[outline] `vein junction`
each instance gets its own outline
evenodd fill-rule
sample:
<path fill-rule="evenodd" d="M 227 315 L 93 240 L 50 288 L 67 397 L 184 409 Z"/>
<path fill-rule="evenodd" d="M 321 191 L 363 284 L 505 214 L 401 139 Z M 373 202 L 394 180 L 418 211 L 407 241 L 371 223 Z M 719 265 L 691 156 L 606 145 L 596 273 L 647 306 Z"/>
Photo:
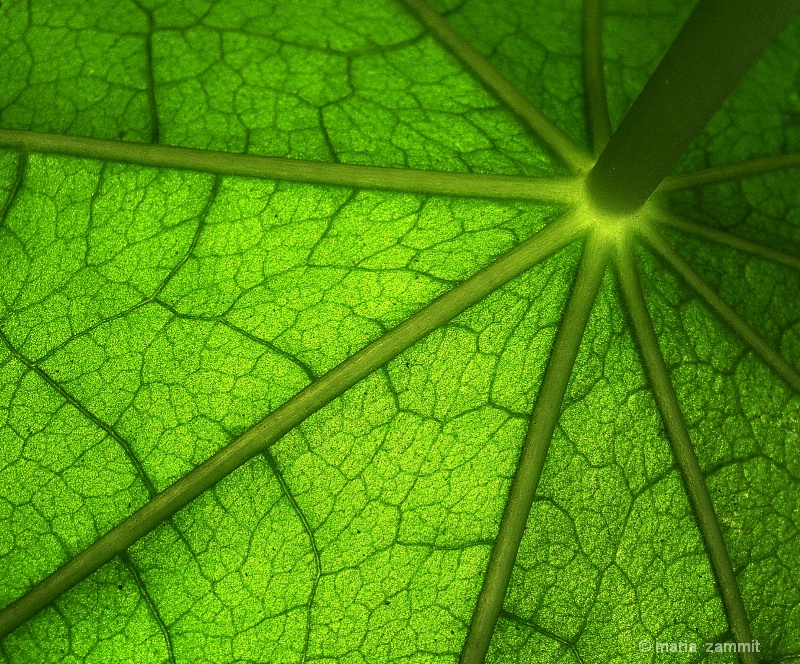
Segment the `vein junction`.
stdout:
<path fill-rule="evenodd" d="M 694 227 L 662 212 L 655 203 L 648 203 L 635 214 L 609 214 L 595 206 L 585 191 L 581 177 L 524 191 L 516 188 L 515 198 L 539 200 L 544 190 L 569 206 L 569 213 L 482 270 L 306 388 L 269 417 L 161 493 L 140 510 L 35 587 L 29 593 L 0 612 L 0 633 L 7 633 L 144 535 L 256 454 L 265 451 L 293 427 L 423 337 L 515 277 L 577 239 L 588 244 L 586 260 L 594 266 L 590 288 L 579 282 L 575 292 L 583 294 L 582 310 L 585 315 L 591 309 L 607 257 L 629 256 L 633 240 L 640 235 L 653 244 L 659 222 L 690 231 Z M 509 574 L 487 575 L 483 589 L 495 598 L 493 609 L 476 614 L 462 662 L 483 662 L 500 611 L 530 505 L 514 520 L 513 531 L 499 536 L 513 541 L 503 554 Z M 53 143 L 52 138 L 12 132 L 0 133 L 0 139 L 27 147 L 76 154 L 83 150 L 93 153 L 80 156 L 110 157 L 108 150 L 120 150 L 113 143 L 60 137 Z M 796 372 L 752 330 L 742 323 L 732 327 L 742 335 L 742 339 L 796 388 L 798 384 Z M 749 631 L 737 589 L 722 595 L 731 621 L 744 642 Z M 398 184 L 392 169 L 373 169 L 369 183 L 377 188 L 394 189 Z M 729 590 L 735 576 L 725 555 L 712 557 L 714 572 Z M 586 315 L 564 321 L 562 329 L 570 331 L 573 351 L 578 346 L 586 324 Z M 793 267 L 792 259 L 751 242 L 741 248 Z M 543 463 L 553 427 L 545 427 L 545 433 L 536 435 L 539 462 Z M 545 399 L 553 426 L 559 413 L 563 391 Z M 708 300 L 714 291 L 694 274 L 688 282 Z M 716 523 L 710 500 L 701 498 L 692 502 L 712 512 L 701 516 L 708 522 Z M 487 177 L 460 173 L 456 189 L 471 179 L 483 186 Z M 701 477 L 692 477 L 693 491 L 708 494 Z M 561 384 L 570 374 L 571 364 L 556 372 Z M 202 170 L 231 172 L 212 160 L 213 169 L 203 163 Z M 532 497 L 538 482 L 538 473 L 527 483 Z M 527 184 L 527 178 L 508 177 L 505 182 Z M 730 324 L 731 316 L 725 307 L 715 307 Z M 666 242 L 660 239 L 656 249 L 664 255 Z M 362 166 L 347 174 L 356 173 L 365 184 Z M 283 174 L 274 170 L 268 173 L 274 178 Z M 409 187 L 418 187 L 421 181 L 413 181 Z M 716 538 L 715 550 L 719 550 L 720 537 Z M 712 234 L 710 239 L 725 240 Z M 342 165 L 332 165 L 339 172 Z"/>

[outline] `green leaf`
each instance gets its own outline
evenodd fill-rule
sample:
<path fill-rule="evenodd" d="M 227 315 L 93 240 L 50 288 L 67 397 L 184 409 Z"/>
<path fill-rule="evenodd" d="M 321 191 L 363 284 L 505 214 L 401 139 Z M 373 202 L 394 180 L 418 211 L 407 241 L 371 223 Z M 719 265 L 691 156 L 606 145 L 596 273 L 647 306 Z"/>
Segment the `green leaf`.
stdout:
<path fill-rule="evenodd" d="M 0 6 L 0 606 L 10 605 L 113 528 L 129 540 L 112 559 L 0 640 L 2 662 L 455 662 L 464 646 L 484 579 L 503 601 L 496 627 L 481 617 L 491 662 L 736 662 L 737 654 L 706 654 L 706 644 L 758 640 L 757 662 L 800 662 L 800 190 L 797 186 L 800 146 L 800 22 L 794 20 L 756 65 L 639 215 L 616 221 L 605 217 L 582 196 L 581 177 L 641 90 L 694 4 L 688 0 L 495 2 L 381 2 L 11 1 Z M 519 552 L 510 549 L 508 592 L 487 569 L 525 439 L 532 508 L 518 519 Z M 131 514 L 166 497 L 175 505 L 135 535 Z M 641 645 L 697 643 L 697 654 L 653 654 Z M 210 480 L 191 470 L 211 458 L 225 460 Z"/>

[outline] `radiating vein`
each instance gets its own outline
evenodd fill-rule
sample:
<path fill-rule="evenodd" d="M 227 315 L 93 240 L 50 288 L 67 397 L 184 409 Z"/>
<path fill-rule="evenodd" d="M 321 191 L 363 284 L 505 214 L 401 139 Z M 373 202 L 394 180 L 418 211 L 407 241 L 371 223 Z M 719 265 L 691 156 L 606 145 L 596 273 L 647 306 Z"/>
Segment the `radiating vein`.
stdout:
<path fill-rule="evenodd" d="M 484 662 L 504 599 L 547 453 L 560 413 L 563 399 L 590 313 L 600 287 L 608 260 L 608 243 L 589 238 L 566 310 L 554 343 L 549 363 L 542 384 L 501 521 L 488 567 L 472 618 L 470 628 L 461 655 L 460 664 L 480 664 Z"/>
<path fill-rule="evenodd" d="M 15 130 L 0 130 L 0 147 L 4 147 L 150 166 L 317 184 L 430 194 L 570 202 L 576 200 L 578 181 L 572 178 L 533 178 L 525 176 L 480 174 L 394 168 L 336 163 L 232 153 L 208 150 Z"/>
<path fill-rule="evenodd" d="M 725 302 L 702 277 L 695 272 L 689 265 L 658 232 L 651 228 L 644 230 L 643 234 L 649 243 L 684 280 L 711 308 L 738 336 L 800 395 L 800 375 L 793 366 L 776 351 Z"/>
<path fill-rule="evenodd" d="M 755 242 L 743 239 L 729 233 L 722 231 L 697 223 L 686 220 L 667 212 L 659 211 L 655 217 L 657 221 L 687 233 L 708 239 L 736 250 L 744 252 L 779 263 L 800 271 L 800 257 L 775 250 Z"/>
<path fill-rule="evenodd" d="M 697 171 L 668 176 L 662 182 L 658 190 L 660 192 L 672 191 L 756 175 L 784 169 L 800 167 L 800 153 L 790 153 L 786 154 L 754 159 L 705 169 Z"/>
<path fill-rule="evenodd" d="M 612 133 L 607 100 L 603 61 L 602 34 L 602 26 L 603 0 L 585 0 L 584 5 L 583 38 L 583 70 L 587 102 L 587 111 L 592 140 L 592 147 L 595 154 L 599 154 L 605 146 Z"/>
<path fill-rule="evenodd" d="M 618 272 L 624 298 L 658 407 L 662 415 L 676 460 L 679 468 L 706 547 L 735 640 L 740 643 L 748 643 L 753 640 L 737 581 L 714 508 L 677 399 L 647 308 L 638 275 L 630 254 L 623 249 L 618 257 Z M 758 659 L 754 653 L 740 652 L 739 656 L 742 664 L 757 664 Z"/>
<path fill-rule="evenodd" d="M 4 636 L 153 529 L 254 456 L 263 452 L 298 424 L 421 339 L 536 264 L 576 239 L 585 229 L 579 217 L 566 217 L 548 226 L 427 306 L 410 318 L 371 343 L 294 396 L 260 422 L 166 489 L 137 511 L 0 612 L 0 637 Z"/>
<path fill-rule="evenodd" d="M 430 7 L 425 0 L 401 0 L 423 25 L 462 62 L 464 66 L 531 128 L 539 138 L 575 172 L 586 172 L 591 166 L 591 158 L 575 143 L 555 125 L 524 95 L 513 85 L 480 53 L 449 25 L 447 21 Z"/>

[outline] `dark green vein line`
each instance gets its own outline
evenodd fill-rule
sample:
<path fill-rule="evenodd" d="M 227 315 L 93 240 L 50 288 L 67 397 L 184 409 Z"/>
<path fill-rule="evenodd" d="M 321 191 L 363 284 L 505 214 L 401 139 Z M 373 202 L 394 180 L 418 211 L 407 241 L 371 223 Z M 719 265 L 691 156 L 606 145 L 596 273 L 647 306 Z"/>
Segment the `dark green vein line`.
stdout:
<path fill-rule="evenodd" d="M 712 167 L 694 172 L 672 175 L 666 177 L 658 188 L 658 192 L 666 192 L 762 174 L 778 170 L 800 167 L 800 153 L 785 154 L 749 160 L 721 166 Z"/>
<path fill-rule="evenodd" d="M 642 235 L 655 250 L 710 307 L 744 342 L 794 390 L 800 395 L 800 376 L 793 366 L 776 351 L 751 327 L 705 282 L 658 232 L 651 228 L 645 228 Z"/>
<path fill-rule="evenodd" d="M 305 375 L 310 383 L 317 379 L 318 376 L 314 374 L 310 366 L 296 357 L 267 340 L 257 336 L 232 323 L 223 317 L 217 319 L 219 323 L 232 331 L 280 356 L 299 368 Z M 165 303 L 161 302 L 162 306 Z"/>
<path fill-rule="evenodd" d="M 446 172 L 333 163 L 222 152 L 170 146 L 13 130 L 0 130 L 0 147 L 4 147 L 149 166 L 182 169 L 221 174 L 329 185 L 427 194 L 571 202 L 575 201 L 579 189 L 577 178 L 532 178 L 523 176 Z"/>
<path fill-rule="evenodd" d="M 308 379 L 309 383 L 313 382 L 317 377 L 308 365 L 284 350 L 276 346 L 271 342 L 255 335 L 232 323 L 223 316 L 217 316 L 205 317 L 182 313 L 173 306 L 167 302 L 158 298 L 154 298 L 147 302 L 153 302 L 167 311 L 176 318 L 187 320 L 211 322 L 221 325 L 277 355 L 284 358 L 302 371 Z"/>
<path fill-rule="evenodd" d="M 158 625 L 164 639 L 170 664 L 176 664 L 176 660 L 171 637 L 160 613 L 143 581 L 136 565 L 127 552 L 121 552 L 120 557 L 122 562 L 128 570 L 136 583 L 138 590 L 148 607 L 149 612 Z"/>
<path fill-rule="evenodd" d="M 275 477 L 279 483 L 284 495 L 291 505 L 301 523 L 306 534 L 313 553 L 315 568 L 315 574 L 307 605 L 306 627 L 302 659 L 301 664 L 306 662 L 308 654 L 311 630 L 312 609 L 322 572 L 321 557 L 314 533 L 304 513 L 297 502 L 283 474 L 280 470 L 270 450 L 266 450 L 264 455 Z"/>
<path fill-rule="evenodd" d="M 145 505 L 35 586 L 29 592 L 0 611 L 0 637 L 7 634 L 167 519 L 254 456 L 263 452 L 301 422 L 421 339 L 550 255 L 567 245 L 585 231 L 579 217 L 568 217 L 551 224 L 421 310 L 416 314 L 365 347 L 294 396 L 260 422 L 155 497 Z"/>
<path fill-rule="evenodd" d="M 584 664 L 582 659 L 577 649 L 573 643 L 559 636 L 553 632 L 542 627 L 530 621 L 526 620 L 515 614 L 502 609 L 499 616 L 511 622 L 520 625 L 555 641 L 568 649 L 578 664 Z"/>
<path fill-rule="evenodd" d="M 460 664 L 480 664 L 484 662 L 504 599 L 547 453 L 561 410 L 562 402 L 590 313 L 600 287 L 609 256 L 609 244 L 593 235 L 589 238 L 566 310 L 554 343 L 550 359 L 536 403 L 527 436 L 522 448 L 518 465 L 501 521 L 489 564 L 473 615 L 468 635 L 461 654 Z"/>
<path fill-rule="evenodd" d="M 57 345 L 38 358 L 37 363 L 43 364 L 64 348 L 74 342 L 77 337 L 86 335 L 99 328 L 113 321 L 118 320 L 127 316 L 150 303 L 153 300 L 145 299 L 125 309 L 105 318 L 99 320 L 75 335 L 69 337 Z"/>
<path fill-rule="evenodd" d="M 576 173 L 586 172 L 591 166 L 592 158 L 586 153 L 555 125 L 514 86 L 488 61 L 423 0 L 402 0 L 415 17 L 445 46 L 461 61 L 464 66 L 531 128 L 538 137 Z"/>
<path fill-rule="evenodd" d="M 601 153 L 612 133 L 611 123 L 608 108 L 604 72 L 602 38 L 602 28 L 603 0 L 585 0 L 584 6 L 583 29 L 583 71 L 585 87 L 587 98 L 587 109 L 592 141 L 592 147 L 595 154 Z"/>
<path fill-rule="evenodd" d="M 146 7 L 138 0 L 133 0 L 138 9 L 145 15 L 147 22 L 147 36 L 145 37 L 146 77 L 147 94 L 151 125 L 151 143 L 155 144 L 159 144 L 159 122 L 156 98 L 155 95 L 155 84 L 153 50 L 152 44 L 153 40 L 153 34 L 155 30 L 155 24 L 152 11 Z"/>
<path fill-rule="evenodd" d="M 120 446 L 134 469 L 135 473 L 146 489 L 150 498 L 154 497 L 157 493 L 154 485 L 130 445 L 112 426 L 105 422 L 90 411 L 43 369 L 16 349 L 1 329 L 0 338 L 14 357 L 42 380 L 82 415 L 105 433 Z"/>
<path fill-rule="evenodd" d="M 193 235 L 189 246 L 181 259 L 177 262 L 158 286 L 151 298 L 155 300 L 192 255 L 195 249 L 200 236 L 203 230 L 211 208 L 216 200 L 219 190 L 221 182 L 221 178 L 218 174 L 214 179 L 212 185 L 207 201 L 197 218 L 197 226 Z"/>
<path fill-rule="evenodd" d="M 658 211 L 655 220 L 684 232 L 708 239 L 736 250 L 744 252 L 782 264 L 800 271 L 800 257 L 795 256 L 769 248 L 758 243 L 740 238 L 726 232 L 711 228 L 702 224 L 691 222 L 680 218 L 672 214 L 662 211 Z"/>
<path fill-rule="evenodd" d="M 0 229 L 5 225 L 6 219 L 21 188 L 25 169 L 27 162 L 27 153 L 23 151 L 18 157 L 15 173 L 15 177 L 5 202 L 0 212 Z"/>
<path fill-rule="evenodd" d="M 639 346 L 639 351 L 643 359 L 658 406 L 664 420 L 675 458 L 677 462 L 706 547 L 735 639 L 739 643 L 752 642 L 752 636 L 736 578 L 715 511 L 678 402 L 647 308 L 637 272 L 627 248 L 623 248 L 618 256 L 617 267 L 624 298 Z M 742 664 L 757 664 L 758 658 L 752 653 L 739 653 Z"/>

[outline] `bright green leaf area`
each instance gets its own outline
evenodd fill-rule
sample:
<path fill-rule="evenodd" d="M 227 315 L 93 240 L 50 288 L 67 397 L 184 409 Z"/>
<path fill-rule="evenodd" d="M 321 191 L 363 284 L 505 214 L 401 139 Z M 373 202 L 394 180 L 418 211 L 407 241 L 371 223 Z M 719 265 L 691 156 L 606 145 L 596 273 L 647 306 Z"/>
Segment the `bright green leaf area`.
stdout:
<path fill-rule="evenodd" d="M 303 388 L 567 212 L 569 203 L 403 193 L 229 176 L 3 148 L 0 154 L 0 606 L 5 606 Z M 464 643 L 530 418 L 579 264 L 583 242 L 577 241 L 532 267 L 368 376 L 0 641 L 2 663 L 455 662 Z M 570 174 L 555 154 L 397 1 L 9 0 L 0 5 L 0 128 L 350 164 L 552 178 Z M 736 662 L 735 654 L 661 654 L 640 652 L 639 642 L 732 642 L 726 610 L 643 361 L 615 272 L 608 269 L 586 327 L 487 660 L 499 663 Z M 800 395 L 644 242 L 631 241 L 648 308 L 723 533 L 762 662 L 800 662 Z M 583 3 L 575 0 L 440 0 L 433 8 L 581 149 L 590 150 L 581 35 Z M 800 150 L 800 21 L 794 20 L 774 43 L 680 161 L 680 174 Z M 747 324 L 794 367 L 800 367 L 800 272 L 786 264 L 665 225 L 660 233 Z M 800 257 L 800 179 L 796 167 L 661 194 L 658 206 L 695 225 Z M 603 17 L 605 79 L 612 127 L 618 125 L 694 4 L 685 0 L 606 0 Z"/>

